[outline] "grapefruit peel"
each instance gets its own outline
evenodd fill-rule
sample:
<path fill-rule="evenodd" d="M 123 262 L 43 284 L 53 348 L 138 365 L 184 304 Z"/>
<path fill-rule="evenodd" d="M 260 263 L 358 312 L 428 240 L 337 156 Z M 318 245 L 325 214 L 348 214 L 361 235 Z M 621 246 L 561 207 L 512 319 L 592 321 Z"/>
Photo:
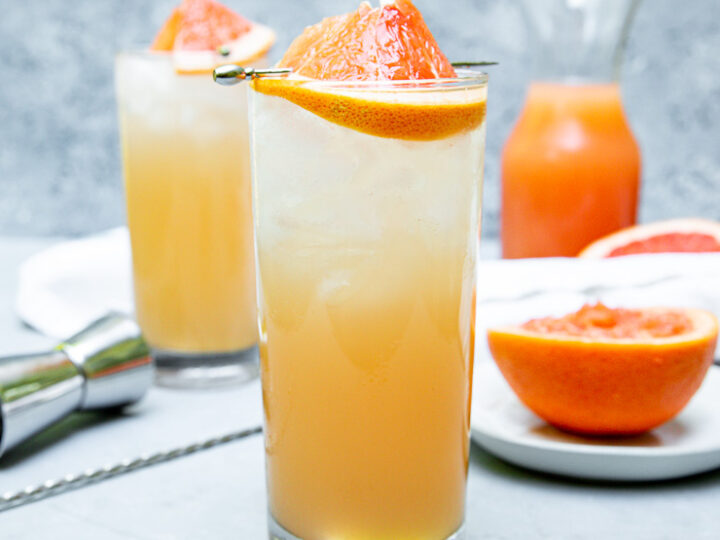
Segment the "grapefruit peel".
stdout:
<path fill-rule="evenodd" d="M 409 96 L 399 99 L 398 86 L 385 89 L 364 89 L 352 86 L 334 88 L 308 81 L 293 79 L 259 79 L 252 82 L 253 89 L 264 94 L 283 98 L 330 122 L 374 136 L 408 140 L 436 140 L 472 130 L 481 125 L 486 116 L 486 93 L 484 88 L 456 93 L 455 97 L 448 95 L 453 92 L 441 90 L 443 102 L 430 98 L 431 92 L 418 92 L 415 97 Z"/>

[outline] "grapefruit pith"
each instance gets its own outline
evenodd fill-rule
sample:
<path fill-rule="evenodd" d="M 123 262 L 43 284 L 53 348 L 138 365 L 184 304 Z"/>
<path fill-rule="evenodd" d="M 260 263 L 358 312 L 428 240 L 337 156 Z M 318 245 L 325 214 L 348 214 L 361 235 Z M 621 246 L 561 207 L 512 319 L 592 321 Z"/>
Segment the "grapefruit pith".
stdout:
<path fill-rule="evenodd" d="M 709 220 L 692 218 L 663 221 L 630 227 L 604 237 L 587 246 L 578 256 L 583 257 L 600 258 L 649 253 L 688 252 L 720 252 L 720 223 Z"/>
<path fill-rule="evenodd" d="M 592 435 L 622 435 L 640 433 L 658 426 L 674 417 L 683 409 L 700 386 L 712 362 L 718 335 L 718 320 L 708 311 L 676 308 L 614 309 L 598 304 L 559 318 L 535 319 L 521 325 L 496 328 L 488 330 L 488 343 L 494 359 L 507 382 L 526 406 L 549 423 L 563 430 Z"/>

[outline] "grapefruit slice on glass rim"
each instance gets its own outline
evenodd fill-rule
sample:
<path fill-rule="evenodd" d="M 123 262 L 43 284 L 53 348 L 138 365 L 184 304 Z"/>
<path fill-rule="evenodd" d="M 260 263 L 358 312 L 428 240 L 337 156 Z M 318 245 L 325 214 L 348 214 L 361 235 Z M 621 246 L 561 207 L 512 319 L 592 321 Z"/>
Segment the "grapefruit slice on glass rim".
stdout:
<path fill-rule="evenodd" d="M 175 8 L 156 36 L 150 48 L 151 52 L 171 52 L 174 66 L 177 72 L 187 74 L 211 72 L 217 66 L 228 63 L 245 64 L 258 59 L 268 51 L 275 41 L 275 33 L 269 28 L 258 23 L 251 22 L 215 0 L 183 0 L 181 4 Z"/>
<path fill-rule="evenodd" d="M 258 78 L 251 83 L 256 91 L 285 99 L 333 123 L 374 136 L 411 140 L 436 140 L 474 129 L 485 120 L 486 89 L 478 87 L 461 92 L 447 92 L 441 100 L 431 92 L 393 92 L 382 88 L 399 88 L 432 89 L 434 81 L 457 78 L 456 72 L 435 41 L 421 14 L 410 0 L 382 1 L 375 9 L 367 2 L 362 2 L 356 11 L 327 18 L 307 28 L 292 43 L 277 66 L 293 69 L 292 77 L 282 78 Z M 363 86 L 364 81 L 394 83 Z M 331 81 L 326 86 L 318 81 Z"/>
<path fill-rule="evenodd" d="M 585 306 L 578 311 L 564 316 L 533 319 L 523 324 L 488 329 L 488 346 L 502 374 L 521 401 L 541 418 L 560 429 L 589 435 L 627 435 L 640 433 L 661 425 L 678 414 L 697 391 L 712 363 L 718 335 L 718 321 L 712 313 L 703 310 L 674 308 L 616 309 L 597 304 Z"/>
<path fill-rule="evenodd" d="M 679 253 L 720 252 L 720 222 L 696 218 L 686 218 L 663 221 L 630 227 L 604 237 L 590 244 L 580 253 L 578 257 L 597 258 L 604 258 L 635 254 L 660 253 Z"/>

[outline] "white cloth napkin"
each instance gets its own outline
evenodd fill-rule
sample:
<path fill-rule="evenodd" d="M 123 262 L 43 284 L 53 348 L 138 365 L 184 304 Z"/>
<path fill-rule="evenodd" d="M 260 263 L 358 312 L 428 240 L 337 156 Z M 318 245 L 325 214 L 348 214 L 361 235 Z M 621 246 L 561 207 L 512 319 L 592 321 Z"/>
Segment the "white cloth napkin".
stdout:
<path fill-rule="evenodd" d="M 60 243 L 34 255 L 20 266 L 18 290 L 16 300 L 16 311 L 23 321 L 45 335 L 59 339 L 69 337 L 109 311 L 133 312 L 133 304 L 130 247 L 127 228 L 122 227 L 84 238 Z"/>
<path fill-rule="evenodd" d="M 479 265 L 478 304 L 478 352 L 483 353 L 485 331 L 488 326 L 521 322 L 532 317 L 563 314 L 579 308 L 583 303 L 601 300 L 612 306 L 634 307 L 661 305 L 705 308 L 720 316 L 720 254 L 663 254 L 600 259 L 557 258 L 516 260 L 482 260 Z M 32 257 L 21 266 L 16 308 L 22 320 L 46 335 L 60 339 L 66 338 L 109 310 L 128 312 L 133 310 L 129 242 L 126 228 L 118 228 L 93 236 L 58 244 Z"/>

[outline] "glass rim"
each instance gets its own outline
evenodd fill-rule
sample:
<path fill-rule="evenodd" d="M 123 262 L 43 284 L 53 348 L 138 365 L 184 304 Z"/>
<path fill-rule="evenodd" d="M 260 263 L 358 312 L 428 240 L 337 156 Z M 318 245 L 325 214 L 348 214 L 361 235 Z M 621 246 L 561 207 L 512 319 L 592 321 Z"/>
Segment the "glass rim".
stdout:
<path fill-rule="evenodd" d="M 116 66 L 120 63 L 130 63 L 134 62 L 155 63 L 159 66 L 160 65 L 172 67 L 174 65 L 172 51 L 152 51 L 148 49 L 136 48 L 131 49 L 124 49 L 116 51 L 114 57 L 114 62 Z M 212 74 L 212 69 L 208 69 L 206 74 Z M 187 75 L 195 75 L 195 73 L 188 73 Z"/>
<path fill-rule="evenodd" d="M 146 47 L 139 46 L 115 50 L 115 56 L 149 56 L 161 58 L 164 57 L 170 57 L 173 51 L 160 51 L 150 50 L 150 45 L 144 46 Z"/>
<path fill-rule="evenodd" d="M 421 79 L 389 80 L 371 81 L 365 80 L 359 81 L 323 80 L 300 77 L 295 78 L 291 75 L 285 80 L 290 80 L 294 83 L 320 89 L 339 89 L 357 91 L 380 91 L 399 90 L 415 92 L 433 92 L 445 90 L 478 89 L 486 87 L 490 76 L 485 72 L 467 69 L 456 69 L 457 77 L 451 78 Z"/>

